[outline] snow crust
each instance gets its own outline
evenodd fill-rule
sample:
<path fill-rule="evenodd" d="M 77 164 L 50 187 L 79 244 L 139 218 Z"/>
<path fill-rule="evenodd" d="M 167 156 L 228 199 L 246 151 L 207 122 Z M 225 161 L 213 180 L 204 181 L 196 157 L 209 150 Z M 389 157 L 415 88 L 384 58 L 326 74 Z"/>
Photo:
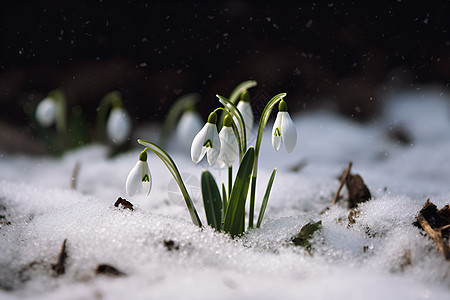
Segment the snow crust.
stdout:
<path fill-rule="evenodd" d="M 342 118 L 330 112 L 316 112 L 292 116 L 298 132 L 297 148 L 289 156 L 282 148 L 278 153 L 272 148 L 270 136 L 271 123 L 266 129 L 260 156 L 257 198 L 261 199 L 273 168 L 278 167 L 277 174 L 262 227 L 234 240 L 207 227 L 200 229 L 191 224 L 186 207 L 175 200 L 177 191 L 168 171 L 155 155 L 149 154 L 149 164 L 154 182 L 150 196 L 139 194 L 129 198 L 125 192 L 125 179 L 138 158 L 141 147 L 108 160 L 106 147 L 94 145 L 68 153 L 60 159 L 7 154 L 0 155 L 0 215 L 5 216 L 0 226 L 0 299 L 307 299 L 448 299 L 450 292 L 450 264 L 444 259 L 432 240 L 411 224 L 428 197 L 440 208 L 449 203 L 450 189 L 448 183 L 450 177 L 449 98 L 434 90 L 396 94 L 386 99 L 383 114 L 372 123 L 364 125 Z M 339 183 L 337 178 L 346 168 L 350 159 L 353 163 L 352 173 L 361 174 L 374 199 L 360 205 L 355 224 L 349 225 L 346 204 L 331 205 Z M 201 218 L 206 223 L 198 185 L 201 171 L 208 166 L 205 160 L 196 166 L 190 159 L 189 150 L 171 147 L 170 151 L 181 172 L 192 180 L 188 188 Z M 311 254 L 301 247 L 293 246 L 289 241 L 310 220 L 322 222 L 323 230 L 315 235 Z M 66 273 L 55 278 L 50 266 L 56 263 L 63 239 L 67 239 Z M 411 145 L 401 145 L 388 137 L 388 132 L 399 125 L 411 135 Z M 95 270 L 99 264 L 109 264 L 127 275 L 119 277 L 96 275 Z M 70 180 L 76 161 L 81 164 L 76 190 L 70 190 Z M 119 196 L 133 203 L 135 211 L 113 206 Z M 219 183 L 227 179 L 227 171 L 210 167 Z M 306 165 L 296 173 L 290 168 L 303 161 Z M 173 241 L 173 249 L 166 245 Z M 256 209 L 259 213 L 259 200 Z"/>

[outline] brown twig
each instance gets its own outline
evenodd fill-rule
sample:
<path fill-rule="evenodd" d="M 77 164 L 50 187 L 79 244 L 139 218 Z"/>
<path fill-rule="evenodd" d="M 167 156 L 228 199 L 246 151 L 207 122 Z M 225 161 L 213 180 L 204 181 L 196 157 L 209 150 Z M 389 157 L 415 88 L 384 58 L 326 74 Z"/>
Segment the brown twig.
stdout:
<path fill-rule="evenodd" d="M 347 169 L 344 173 L 341 179 L 340 184 L 337 191 L 332 204 L 335 205 L 337 203 L 339 196 L 341 190 L 345 183 L 347 178 L 350 173 L 351 168 L 352 166 L 352 162 L 350 161 Z"/>
<path fill-rule="evenodd" d="M 446 260 L 450 260 L 450 250 L 448 245 L 444 242 L 442 237 L 441 230 L 439 229 L 434 229 L 430 226 L 428 222 L 422 214 L 417 215 L 417 219 L 419 223 L 422 227 L 433 239 L 444 256 Z"/>
<path fill-rule="evenodd" d="M 54 271 L 56 272 L 56 277 L 65 273 L 65 261 L 67 257 L 66 247 L 66 243 L 67 239 L 64 239 L 63 243 L 61 247 L 60 254 L 59 254 L 57 263 L 54 265 L 53 266 Z"/>

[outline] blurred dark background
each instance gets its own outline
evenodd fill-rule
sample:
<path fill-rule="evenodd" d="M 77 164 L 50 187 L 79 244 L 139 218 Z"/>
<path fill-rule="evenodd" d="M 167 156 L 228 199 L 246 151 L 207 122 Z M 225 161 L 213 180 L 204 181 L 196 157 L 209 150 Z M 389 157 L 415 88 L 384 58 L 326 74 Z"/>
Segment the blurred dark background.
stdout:
<path fill-rule="evenodd" d="M 35 105 L 51 90 L 60 87 L 66 92 L 69 106 L 80 105 L 89 123 L 94 121 L 96 108 L 103 95 L 112 90 L 119 90 L 135 122 L 162 120 L 171 104 L 181 95 L 192 92 L 201 92 L 203 106 L 199 107 L 204 116 L 217 105 L 216 92 L 227 97 L 236 84 L 248 79 L 258 80 L 258 86 L 251 91 L 253 97 L 270 97 L 280 92 L 287 92 L 290 110 L 300 110 L 323 105 L 332 106 L 342 114 L 363 121 L 371 118 L 379 110 L 380 90 L 395 87 L 413 87 L 421 84 L 436 83 L 448 88 L 450 75 L 449 1 L 393 1 L 353 2 L 347 1 L 249 2 L 234 0 L 214 3 L 204 2 L 197 3 L 166 1 L 60 1 L 11 1 L 3 3 L 0 12 L 0 131 L 31 134 L 28 115 L 33 112 Z"/>

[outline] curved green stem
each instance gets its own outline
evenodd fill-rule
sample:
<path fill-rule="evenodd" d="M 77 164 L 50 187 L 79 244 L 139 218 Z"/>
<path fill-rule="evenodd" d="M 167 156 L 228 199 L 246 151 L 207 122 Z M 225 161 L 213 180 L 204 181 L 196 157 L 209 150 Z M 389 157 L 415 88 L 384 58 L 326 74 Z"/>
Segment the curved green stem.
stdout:
<path fill-rule="evenodd" d="M 254 205 L 255 201 L 256 185 L 258 166 L 258 161 L 260 148 L 262 140 L 263 134 L 265 128 L 271 113 L 276 104 L 281 100 L 288 94 L 285 93 L 280 93 L 273 97 L 266 105 L 263 111 L 260 119 L 255 147 L 255 153 L 254 164 L 251 183 L 250 205 L 249 220 L 249 228 L 253 228 Z"/>
<path fill-rule="evenodd" d="M 143 140 L 139 139 L 138 143 L 146 147 L 146 149 L 150 150 L 156 154 L 162 161 L 166 166 L 173 177 L 177 183 L 184 198 L 192 221 L 194 224 L 200 227 L 202 226 L 202 224 L 194 205 L 185 186 L 180 174 L 174 162 L 170 156 L 165 151 L 155 144 L 148 141 Z"/>

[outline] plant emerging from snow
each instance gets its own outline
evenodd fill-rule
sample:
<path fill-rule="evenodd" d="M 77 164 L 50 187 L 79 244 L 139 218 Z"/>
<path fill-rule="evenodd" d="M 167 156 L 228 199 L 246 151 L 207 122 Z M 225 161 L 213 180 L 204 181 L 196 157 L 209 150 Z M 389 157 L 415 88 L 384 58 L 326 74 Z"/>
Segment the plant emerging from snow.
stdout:
<path fill-rule="evenodd" d="M 234 236 L 245 233 L 245 206 L 248 194 L 250 190 L 250 204 L 248 229 L 254 228 L 254 213 L 258 160 L 263 134 L 270 115 L 275 105 L 279 103 L 279 111 L 272 132 L 272 143 L 276 151 L 283 142 L 288 153 L 292 152 L 296 144 L 297 134 L 295 127 L 287 111 L 287 104 L 283 99 L 287 93 L 281 93 L 275 96 L 266 104 L 260 119 L 254 147 L 247 147 L 246 132 L 253 124 L 253 118 L 247 90 L 256 85 L 256 81 L 246 81 L 237 86 L 231 95 L 230 99 L 217 95 L 223 107 L 216 108 L 210 115 L 207 122 L 194 138 L 191 147 L 191 159 L 198 164 L 206 154 L 209 165 L 217 164 L 221 168 L 228 167 L 228 190 L 222 185 L 221 192 L 212 174 L 207 170 L 202 173 L 201 180 L 202 197 L 208 225 L 218 230 L 224 231 Z M 126 184 L 127 192 L 131 197 L 138 189 L 141 183 L 149 194 L 152 182 L 146 159 L 146 151 L 150 150 L 156 154 L 167 167 L 177 183 L 182 193 L 192 220 L 195 225 L 203 226 L 176 165 L 172 159 L 164 150 L 154 143 L 139 139 L 138 143 L 146 147 L 141 153 L 138 162 L 128 176 Z M 276 172 L 274 168 L 267 185 L 256 226 L 260 227 L 265 211 Z M 220 110 L 224 111 L 223 125 L 219 134 L 217 128 L 218 117 L 216 113 Z M 232 165 L 239 156 L 239 168 L 233 181 Z M 234 105 L 240 95 L 242 104 Z"/>

